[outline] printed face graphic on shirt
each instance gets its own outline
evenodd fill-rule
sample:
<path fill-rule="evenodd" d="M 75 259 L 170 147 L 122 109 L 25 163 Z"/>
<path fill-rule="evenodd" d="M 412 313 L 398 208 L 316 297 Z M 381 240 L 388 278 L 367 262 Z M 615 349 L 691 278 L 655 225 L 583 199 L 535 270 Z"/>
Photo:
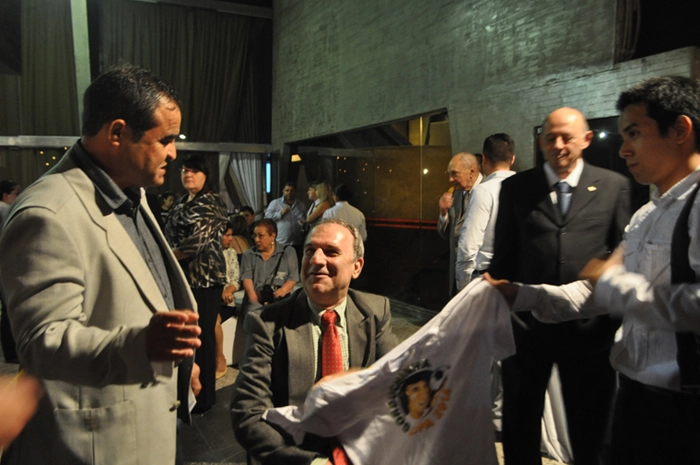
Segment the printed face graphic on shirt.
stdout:
<path fill-rule="evenodd" d="M 417 363 L 408 367 L 400 372 L 392 386 L 390 399 L 388 405 L 397 425 L 405 432 L 412 436 L 431 427 L 440 419 L 447 408 L 450 398 L 450 391 L 447 387 L 447 374 L 450 367 L 446 365 L 433 369 L 428 360 L 422 360 Z"/>
<path fill-rule="evenodd" d="M 420 379 L 415 382 L 406 385 L 404 393 L 407 399 L 407 404 L 408 415 L 412 418 L 417 420 L 421 418 L 431 406 L 431 402 L 435 393 L 430 390 L 427 380 Z"/>

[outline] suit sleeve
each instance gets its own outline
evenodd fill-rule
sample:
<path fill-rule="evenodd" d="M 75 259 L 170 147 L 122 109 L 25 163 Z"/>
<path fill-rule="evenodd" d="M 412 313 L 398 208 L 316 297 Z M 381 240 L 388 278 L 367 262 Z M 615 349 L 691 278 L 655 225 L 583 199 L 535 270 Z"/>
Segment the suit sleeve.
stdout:
<path fill-rule="evenodd" d="M 618 194 L 615 205 L 616 205 L 615 217 L 611 226 L 609 242 L 610 251 L 614 250 L 622 240 L 625 229 L 629 223 L 631 215 L 631 190 L 630 181 L 625 178 L 618 178 L 618 188 L 616 189 Z"/>
<path fill-rule="evenodd" d="M 318 453 L 302 449 L 294 444 L 292 437 L 281 429 L 262 419 L 262 415 L 266 410 L 274 407 L 272 387 L 272 360 L 276 349 L 273 340 L 274 325 L 264 323 L 257 311 L 246 314 L 245 323 L 245 332 L 247 336 L 245 357 L 241 364 L 230 407 L 232 424 L 236 438 L 249 454 L 264 464 L 310 464 L 314 458 L 319 457 Z"/>
<path fill-rule="evenodd" d="M 376 347 L 377 360 L 382 357 L 396 346 L 398 342 L 396 337 L 392 330 L 391 323 L 390 301 L 385 297 L 383 298 L 384 304 L 382 311 L 377 314 Z"/>
<path fill-rule="evenodd" d="M 517 235 L 515 221 L 517 213 L 514 203 L 514 199 L 510 179 L 508 179 L 503 182 L 499 198 L 499 206 L 495 228 L 494 241 L 494 255 L 488 270 L 489 274 L 496 279 L 504 279 L 513 280 L 512 271 L 514 265 L 517 259 L 517 250 L 518 244 L 514 235 Z"/>
<path fill-rule="evenodd" d="M 31 207 L 17 212 L 4 230 L 0 242 L 0 277 L 21 359 L 28 372 L 41 378 L 97 387 L 113 384 L 141 383 L 154 380 L 153 368 L 146 355 L 146 327 L 119 325 L 105 328 L 90 324 L 91 316 L 98 315 L 104 322 L 123 308 L 86 308 L 85 295 L 88 273 L 101 270 L 98 263 L 86 263 L 85 244 L 76 243 L 70 229 L 55 217 L 53 212 L 45 208 Z M 112 281 L 104 281 L 103 292 L 115 291 Z M 110 280 L 114 276 L 105 276 L 104 280 Z"/>

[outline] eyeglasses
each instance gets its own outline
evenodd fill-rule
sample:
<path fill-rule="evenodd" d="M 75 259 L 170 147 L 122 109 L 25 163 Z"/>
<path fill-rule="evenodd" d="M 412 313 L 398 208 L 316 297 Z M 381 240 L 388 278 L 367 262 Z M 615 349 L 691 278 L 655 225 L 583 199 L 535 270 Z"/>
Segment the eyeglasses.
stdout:
<path fill-rule="evenodd" d="M 260 233 L 258 234 L 253 234 L 252 237 L 254 239 L 261 239 L 265 237 L 270 236 L 270 234 Z"/>
<path fill-rule="evenodd" d="M 182 173 L 184 174 L 189 173 L 196 174 L 202 171 L 199 170 L 185 167 L 184 166 L 181 170 Z"/>

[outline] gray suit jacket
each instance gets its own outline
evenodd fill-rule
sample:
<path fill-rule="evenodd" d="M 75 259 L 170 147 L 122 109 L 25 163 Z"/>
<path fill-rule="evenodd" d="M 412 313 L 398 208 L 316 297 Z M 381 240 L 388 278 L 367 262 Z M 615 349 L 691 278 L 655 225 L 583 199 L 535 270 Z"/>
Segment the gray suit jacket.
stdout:
<path fill-rule="evenodd" d="M 171 363 L 158 365 L 174 371 L 171 376 L 155 376 L 153 366 L 146 356 L 145 330 L 154 311 L 169 310 L 148 267 L 125 230 L 84 172 L 76 166 L 69 152 L 54 169 L 23 192 L 16 201 L 0 240 L 0 279 L 6 300 L 22 366 L 31 374 L 41 379 L 46 393 L 35 416 L 3 456 L 3 463 L 22 464 L 70 464 L 115 463 L 173 465 L 175 458 L 176 411 L 179 405 L 177 395 L 177 369 Z M 161 245 L 177 308 L 197 308 L 183 274 L 162 235 L 157 231 L 156 239 Z M 143 205 L 151 222 L 156 223 L 144 201 Z"/>
<path fill-rule="evenodd" d="M 245 357 L 241 364 L 231 404 L 232 423 L 237 440 L 252 456 L 266 464 L 308 464 L 316 457 L 327 454 L 325 449 L 326 441 L 310 437 L 301 447 L 295 446 L 290 436 L 262 419 L 262 414 L 269 408 L 291 405 L 302 405 L 308 392 L 315 381 L 311 326 L 311 313 L 304 290 L 300 290 L 280 302 L 265 307 L 259 312 L 251 312 L 245 318 L 245 331 L 247 336 Z M 389 302 L 387 298 L 350 290 L 346 310 L 350 367 L 367 367 L 397 345 L 391 329 Z"/>

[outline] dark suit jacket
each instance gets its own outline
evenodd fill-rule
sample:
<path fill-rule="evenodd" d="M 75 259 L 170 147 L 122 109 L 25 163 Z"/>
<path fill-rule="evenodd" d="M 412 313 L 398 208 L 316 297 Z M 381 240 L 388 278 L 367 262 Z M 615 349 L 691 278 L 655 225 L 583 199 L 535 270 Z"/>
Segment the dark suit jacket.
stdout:
<path fill-rule="evenodd" d="M 558 285 L 575 281 L 589 260 L 614 249 L 619 243 L 630 216 L 630 195 L 629 180 L 616 173 L 585 163 L 578 186 L 573 190 L 570 207 L 566 218 L 562 218 L 558 208 L 551 203 L 549 186 L 542 166 L 515 175 L 503 182 L 495 233 L 494 256 L 488 272 L 495 278 L 531 284 L 544 283 Z M 518 315 L 533 331 L 525 331 L 515 324 L 515 336 L 519 351 L 531 347 L 558 350 L 553 356 L 609 349 L 618 323 L 611 322 L 607 316 L 552 325 L 540 323 L 526 312 Z"/>
<path fill-rule="evenodd" d="M 303 404 L 307 393 L 315 381 L 311 326 L 311 313 L 304 290 L 299 290 L 286 299 L 249 314 L 245 318 L 246 351 L 235 386 L 231 407 L 231 418 L 237 440 L 252 456 L 266 464 L 308 464 L 316 457 L 327 454 L 324 449 L 325 441 L 311 439 L 300 447 L 295 446 L 290 436 L 262 419 L 262 415 L 267 408 L 291 405 L 299 406 Z M 391 319 L 388 298 L 349 290 L 346 314 L 348 329 L 349 367 L 367 367 L 396 346 L 396 339 L 391 330 Z"/>

